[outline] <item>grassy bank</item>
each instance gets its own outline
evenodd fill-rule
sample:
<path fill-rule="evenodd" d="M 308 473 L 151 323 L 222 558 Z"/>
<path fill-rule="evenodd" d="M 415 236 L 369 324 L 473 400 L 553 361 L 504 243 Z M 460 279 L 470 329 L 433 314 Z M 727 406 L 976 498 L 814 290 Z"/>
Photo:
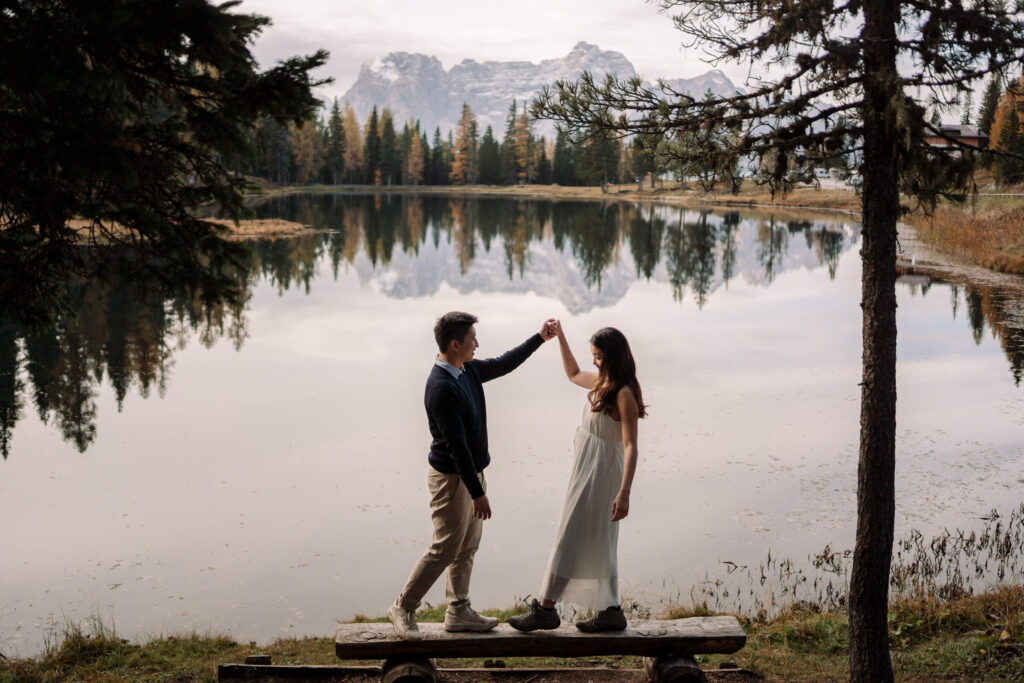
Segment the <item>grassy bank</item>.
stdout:
<path fill-rule="evenodd" d="M 239 643 L 222 636 L 193 634 L 155 638 L 144 643 L 130 643 L 96 619 L 86 624 L 65 626 L 59 642 L 34 659 L 0 659 L 0 682 L 63 681 L 215 681 L 217 663 L 242 662 L 249 654 L 270 654 L 275 664 L 336 664 L 332 638 L 281 639 L 263 646 Z M 1024 586 L 1003 587 L 978 596 L 944 600 L 935 597 L 905 600 L 893 605 L 889 615 L 893 662 L 899 681 L 995 681 L 1024 679 Z M 701 665 L 711 670 L 727 659 L 755 672 L 765 680 L 791 683 L 847 680 L 848 622 L 844 611 L 820 611 L 808 606 L 792 606 L 770 620 L 743 620 L 749 638 L 746 647 L 735 655 L 704 657 Z M 584 661 L 546 658 L 512 658 L 505 660 L 508 667 L 600 666 L 635 669 L 642 665 L 637 657 L 600 657 Z M 671 618 L 708 614 L 704 608 L 676 608 L 661 616 Z M 483 667 L 483 660 L 441 660 L 442 667 Z M 441 621 L 442 611 L 437 608 L 421 611 L 421 621 Z M 516 610 L 488 611 L 505 620 Z"/>
<path fill-rule="evenodd" d="M 907 220 L 915 229 L 919 238 L 934 248 L 958 259 L 996 271 L 1024 275 L 1024 201 L 1018 198 L 981 197 L 973 206 L 956 207 L 952 206 L 941 206 L 930 216 L 916 215 Z"/>
<path fill-rule="evenodd" d="M 245 219 L 235 222 L 228 219 L 208 218 L 204 220 L 226 227 L 229 237 L 245 238 L 294 235 L 309 230 L 303 224 L 278 218 L 268 219 Z M 74 219 L 68 222 L 68 227 L 77 231 L 83 239 L 89 238 L 99 242 L 104 242 L 111 237 L 116 237 L 129 234 L 124 227 L 116 223 L 106 226 L 104 232 L 93 233 L 93 224 L 89 221 L 81 219 Z"/>

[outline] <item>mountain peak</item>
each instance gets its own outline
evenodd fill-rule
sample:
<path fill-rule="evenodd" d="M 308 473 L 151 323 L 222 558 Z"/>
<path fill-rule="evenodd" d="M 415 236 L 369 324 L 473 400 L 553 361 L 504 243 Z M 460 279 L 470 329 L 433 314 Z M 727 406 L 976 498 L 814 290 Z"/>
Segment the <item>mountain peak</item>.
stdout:
<path fill-rule="evenodd" d="M 479 61 L 467 58 L 447 71 L 436 57 L 417 53 L 395 52 L 365 62 L 357 80 L 342 98 L 352 106 L 360 120 L 365 120 L 373 106 L 389 109 L 397 122 L 418 118 L 427 131 L 439 126 L 443 132 L 452 129 L 460 116 L 463 103 L 469 104 L 477 117 L 480 131 L 491 125 L 495 131 L 503 130 L 508 109 L 512 101 L 531 100 L 542 88 L 560 80 L 575 80 L 586 70 L 599 79 L 609 74 L 622 78 L 633 77 L 636 72 L 631 62 L 620 52 L 602 50 L 598 45 L 579 40 L 568 54 L 559 58 L 541 60 L 539 64 L 526 61 Z M 697 78 L 678 81 L 684 89 L 701 95 L 710 88 L 718 94 L 733 93 L 736 89 L 720 71 L 714 70 Z M 538 132 L 545 135 L 552 132 L 542 127 Z"/>

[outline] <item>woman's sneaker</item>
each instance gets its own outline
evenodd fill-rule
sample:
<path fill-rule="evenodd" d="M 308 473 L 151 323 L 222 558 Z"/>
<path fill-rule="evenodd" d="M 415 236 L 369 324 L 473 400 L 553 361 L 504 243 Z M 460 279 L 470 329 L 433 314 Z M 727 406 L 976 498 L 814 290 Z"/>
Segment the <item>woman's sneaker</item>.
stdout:
<path fill-rule="evenodd" d="M 605 631 L 617 631 L 624 630 L 627 626 L 627 622 L 623 612 L 619 606 L 614 606 L 600 611 L 592 618 L 576 622 L 576 625 L 579 630 L 590 633 Z"/>
<path fill-rule="evenodd" d="M 527 614 L 519 615 L 509 618 L 508 622 L 515 630 L 526 632 L 537 630 L 549 630 L 558 628 L 560 624 L 560 619 L 555 608 L 543 608 L 537 600 L 533 599 L 529 605 L 529 610 Z"/>

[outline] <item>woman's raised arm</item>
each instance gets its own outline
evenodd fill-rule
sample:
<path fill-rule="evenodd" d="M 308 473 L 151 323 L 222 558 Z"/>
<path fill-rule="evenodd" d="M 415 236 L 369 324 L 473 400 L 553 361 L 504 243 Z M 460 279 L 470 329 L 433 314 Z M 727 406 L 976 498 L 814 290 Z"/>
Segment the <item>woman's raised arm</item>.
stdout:
<path fill-rule="evenodd" d="M 559 346 L 564 370 L 569 380 L 575 384 L 587 389 L 594 389 L 599 375 L 595 372 L 585 372 L 581 370 L 569 346 L 559 320 L 551 324 L 559 342 Z"/>

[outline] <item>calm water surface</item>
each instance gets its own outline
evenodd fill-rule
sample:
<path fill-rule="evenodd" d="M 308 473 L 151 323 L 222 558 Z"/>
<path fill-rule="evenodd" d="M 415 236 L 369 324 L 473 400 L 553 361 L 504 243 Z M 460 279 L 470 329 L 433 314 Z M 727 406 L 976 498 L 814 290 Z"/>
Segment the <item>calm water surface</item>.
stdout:
<path fill-rule="evenodd" d="M 587 337 L 600 326 L 615 325 L 630 337 L 650 414 L 640 425 L 640 462 L 629 515 L 620 532 L 620 573 L 625 597 L 652 607 L 687 598 L 696 582 L 723 575 L 723 561 L 757 565 L 769 552 L 801 561 L 826 545 L 853 546 L 860 370 L 859 226 L 846 218 L 743 212 L 704 212 L 638 205 L 399 196 L 323 196 L 282 198 L 259 206 L 260 215 L 296 219 L 319 231 L 302 237 L 254 242 L 255 272 L 244 308 L 202 315 L 196 301 L 180 295 L 140 298 L 118 284 L 81 283 L 72 293 L 80 314 L 49 336 L 0 327 L 0 578 L 0 653 L 38 652 L 49 624 L 100 614 L 128 638 L 186 630 L 225 632 L 242 641 L 332 632 L 335 620 L 384 613 L 431 535 L 426 488 L 428 434 L 421 397 L 433 357 L 432 321 L 447 309 L 476 312 L 481 355 L 497 355 L 533 334 L 547 317 L 560 317 L 579 360 L 589 362 Z M 898 286 L 899 362 L 897 533 L 973 526 L 981 515 L 1018 505 L 1024 476 L 1024 322 L 1006 314 L 1005 292 L 989 286 L 916 281 Z M 556 346 L 548 343 L 514 374 L 487 385 L 493 463 L 487 471 L 493 510 L 474 571 L 473 599 L 477 607 L 504 606 L 537 590 L 570 474 L 571 442 L 586 395 L 564 379 Z M 426 598 L 443 601 L 443 581 Z"/>

